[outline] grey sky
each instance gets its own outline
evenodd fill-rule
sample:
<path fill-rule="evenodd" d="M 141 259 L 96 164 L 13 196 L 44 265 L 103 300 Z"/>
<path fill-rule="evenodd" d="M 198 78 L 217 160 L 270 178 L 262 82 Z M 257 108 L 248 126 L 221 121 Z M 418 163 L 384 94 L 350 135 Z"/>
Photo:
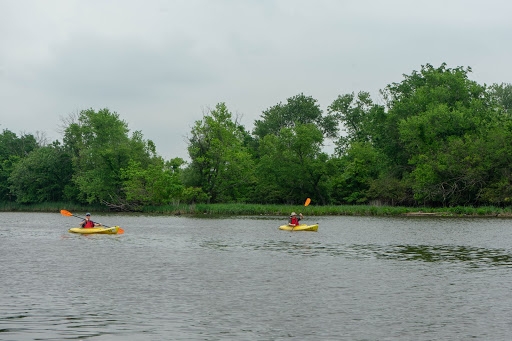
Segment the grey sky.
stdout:
<path fill-rule="evenodd" d="M 207 108 L 213 108 L 218 102 L 225 102 L 232 113 L 241 115 L 243 124 L 249 131 L 262 111 L 299 93 L 316 98 L 324 112 L 338 95 L 362 90 L 371 92 L 375 101 L 379 101 L 378 90 L 429 63 L 437 67 L 444 61 L 450 67 L 469 66 L 474 70 L 470 77 L 480 83 L 511 83 L 512 2 L 504 0 L 475 1 L 471 0 L 418 1 L 410 0 L 367 1 L 361 0 L 186 0 L 182 1 L 132 0 L 0 0 L 0 130 L 8 129 L 16 133 L 43 131 L 51 140 L 60 139 L 61 118 L 88 108 L 98 109 L 108 107 L 128 123 L 130 130 L 141 130 L 145 139 L 153 139 L 160 155 L 167 159 L 177 156 L 187 158 L 185 136 Z"/>

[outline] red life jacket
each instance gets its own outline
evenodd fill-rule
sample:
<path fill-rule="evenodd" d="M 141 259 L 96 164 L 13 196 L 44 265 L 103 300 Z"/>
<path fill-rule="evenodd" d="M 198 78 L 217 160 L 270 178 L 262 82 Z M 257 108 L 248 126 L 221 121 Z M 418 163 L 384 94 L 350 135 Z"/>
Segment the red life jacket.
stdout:
<path fill-rule="evenodd" d="M 89 219 L 90 220 L 86 220 L 86 222 L 81 226 L 84 228 L 90 228 L 94 227 L 94 223 L 93 221 Z"/>
<path fill-rule="evenodd" d="M 299 221 L 300 219 L 296 216 L 292 216 L 290 219 L 290 225 L 295 225 L 295 226 L 299 225 Z"/>

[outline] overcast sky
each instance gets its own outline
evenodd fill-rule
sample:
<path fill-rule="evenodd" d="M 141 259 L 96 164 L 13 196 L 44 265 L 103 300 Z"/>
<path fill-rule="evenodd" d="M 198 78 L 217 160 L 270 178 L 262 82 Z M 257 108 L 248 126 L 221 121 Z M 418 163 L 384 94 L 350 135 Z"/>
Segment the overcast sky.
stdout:
<path fill-rule="evenodd" d="M 368 90 L 375 101 L 379 101 L 378 90 L 429 63 L 436 67 L 445 61 L 450 68 L 471 66 L 470 78 L 482 84 L 512 83 L 512 2 L 505 0 L 386 0 L 182 0 L 44 0 L 0 0 L 0 130 L 8 129 L 18 134 L 44 132 L 50 140 L 61 139 L 62 118 L 88 108 L 99 109 L 107 107 L 127 122 L 131 131 L 141 130 L 145 138 L 155 141 L 158 153 L 166 159 L 177 157 L 188 158 L 186 136 L 205 111 L 224 101 L 230 111 L 241 116 L 241 122 L 249 131 L 264 110 L 300 93 L 316 98 L 324 113 L 338 95 Z"/>

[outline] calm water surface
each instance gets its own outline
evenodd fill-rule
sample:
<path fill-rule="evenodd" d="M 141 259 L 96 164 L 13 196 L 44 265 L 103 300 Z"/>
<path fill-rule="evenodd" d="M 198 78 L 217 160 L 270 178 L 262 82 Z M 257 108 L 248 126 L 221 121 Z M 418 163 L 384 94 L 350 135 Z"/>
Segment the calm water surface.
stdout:
<path fill-rule="evenodd" d="M 362 340 L 510 340 L 512 333 L 512 221 L 503 219 L 330 217 L 306 217 L 305 223 L 319 223 L 319 232 L 287 232 L 276 229 L 287 217 L 241 217 L 220 219 L 156 216 L 96 215 L 92 218 L 107 225 L 120 225 L 126 230 L 124 235 L 75 235 L 67 232 L 79 219 L 55 214 L 21 213 L 0 213 L 0 340 Z"/>

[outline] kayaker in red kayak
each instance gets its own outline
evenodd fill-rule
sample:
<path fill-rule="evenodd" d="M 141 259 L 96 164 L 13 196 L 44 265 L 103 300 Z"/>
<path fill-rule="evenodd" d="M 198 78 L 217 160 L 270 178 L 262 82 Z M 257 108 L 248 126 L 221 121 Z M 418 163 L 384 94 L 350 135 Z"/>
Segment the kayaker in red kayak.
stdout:
<path fill-rule="evenodd" d="M 86 213 L 86 218 L 82 221 L 81 226 L 83 228 L 92 228 L 97 226 L 101 226 L 101 224 L 95 222 L 90 219 L 91 215 L 90 213 Z"/>
<path fill-rule="evenodd" d="M 300 220 L 303 219 L 303 215 L 300 212 L 298 216 L 295 212 L 292 212 L 289 219 L 289 225 L 294 227 L 300 225 Z"/>

